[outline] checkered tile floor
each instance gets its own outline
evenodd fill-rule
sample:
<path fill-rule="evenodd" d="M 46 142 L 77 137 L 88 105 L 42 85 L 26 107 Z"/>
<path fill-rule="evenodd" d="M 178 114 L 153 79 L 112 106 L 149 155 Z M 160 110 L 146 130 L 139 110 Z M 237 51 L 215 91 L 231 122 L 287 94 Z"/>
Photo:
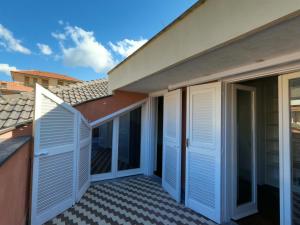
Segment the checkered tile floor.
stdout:
<path fill-rule="evenodd" d="M 180 204 L 176 203 L 161 187 L 161 185 L 157 179 L 153 177 L 136 176 L 122 179 L 108 181 L 95 184 L 91 186 L 80 201 L 74 206 L 45 224 L 48 225 L 102 225 L 119 225 L 123 224 L 130 225 L 132 224 L 137 225 L 213 225 L 216 224 Z"/>

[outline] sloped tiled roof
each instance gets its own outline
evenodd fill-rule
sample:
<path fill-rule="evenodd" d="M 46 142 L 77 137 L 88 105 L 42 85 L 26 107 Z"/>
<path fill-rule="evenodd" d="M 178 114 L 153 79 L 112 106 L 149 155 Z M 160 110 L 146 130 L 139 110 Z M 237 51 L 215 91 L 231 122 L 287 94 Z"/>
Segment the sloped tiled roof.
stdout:
<path fill-rule="evenodd" d="M 34 93 L 19 93 L 21 94 L 10 95 L 6 95 L 0 96 L 0 131 L 8 128 L 17 126 L 26 123 L 31 122 L 33 118 L 34 108 Z M 97 99 L 111 95 L 111 94 L 108 90 L 108 83 L 107 79 L 101 79 L 97 80 L 78 83 L 67 86 L 59 86 L 49 90 L 61 98 L 66 102 L 73 106 L 89 101 Z"/>
<path fill-rule="evenodd" d="M 49 72 L 40 71 L 36 70 L 20 70 L 16 71 L 11 71 L 11 73 L 12 75 L 17 74 L 22 74 L 26 75 L 26 74 L 40 77 L 51 78 L 64 80 L 76 82 L 77 82 L 81 81 L 77 79 L 72 77 L 60 74 Z"/>
<path fill-rule="evenodd" d="M 14 126 L 23 124 L 31 121 L 33 117 L 34 99 L 34 94 L 32 93 L 20 93 L 22 94 L 10 95 L 6 95 L 0 96 L 0 129 L 8 128 Z"/>
<path fill-rule="evenodd" d="M 95 99 L 96 99 L 110 95 L 110 94 L 108 90 L 108 80 L 106 79 L 99 79 L 97 80 L 80 83 L 72 84 L 68 86 L 64 86 L 54 87 L 49 90 L 61 98 L 66 102 L 72 105 L 76 105 L 81 103 Z"/>

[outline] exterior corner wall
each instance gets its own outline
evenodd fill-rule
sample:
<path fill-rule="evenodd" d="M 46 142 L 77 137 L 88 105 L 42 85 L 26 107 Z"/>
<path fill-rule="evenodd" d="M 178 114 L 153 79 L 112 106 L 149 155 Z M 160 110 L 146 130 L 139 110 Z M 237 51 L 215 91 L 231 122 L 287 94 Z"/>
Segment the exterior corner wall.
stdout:
<path fill-rule="evenodd" d="M 30 200 L 30 191 L 31 177 L 32 145 L 31 140 L 17 150 L 17 152 L 0 167 L 0 225 L 25 225 L 27 222 L 29 210 Z"/>

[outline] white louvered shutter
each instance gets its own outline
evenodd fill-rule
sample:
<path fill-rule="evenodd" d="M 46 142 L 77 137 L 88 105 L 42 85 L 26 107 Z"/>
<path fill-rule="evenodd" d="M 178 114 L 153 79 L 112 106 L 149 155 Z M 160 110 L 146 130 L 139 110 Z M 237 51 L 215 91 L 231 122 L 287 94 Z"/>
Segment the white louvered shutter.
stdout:
<path fill-rule="evenodd" d="M 37 84 L 36 88 L 35 101 L 34 132 L 35 136 L 34 145 L 33 175 L 32 186 L 32 197 L 31 220 L 31 225 L 39 225 L 54 217 L 73 205 L 75 201 L 75 175 L 76 161 L 77 135 L 77 111 L 50 92 Z"/>
<path fill-rule="evenodd" d="M 181 113 L 181 89 L 172 91 L 164 95 L 164 113 L 163 136 L 163 164 L 162 183 L 163 187 L 176 201 L 180 202 L 181 182 Z"/>
<path fill-rule="evenodd" d="M 188 125 L 187 136 L 189 139 L 189 144 L 187 148 L 186 186 L 186 206 L 211 219 L 220 224 L 221 183 L 221 82 L 213 83 L 189 87 Z"/>
<path fill-rule="evenodd" d="M 91 149 L 91 127 L 83 117 L 83 116 L 79 115 L 79 122 L 80 122 L 79 126 L 80 128 L 78 141 L 79 143 L 79 148 L 77 156 L 77 174 L 76 201 L 79 201 L 82 196 L 86 191 L 90 185 L 90 171 Z"/>

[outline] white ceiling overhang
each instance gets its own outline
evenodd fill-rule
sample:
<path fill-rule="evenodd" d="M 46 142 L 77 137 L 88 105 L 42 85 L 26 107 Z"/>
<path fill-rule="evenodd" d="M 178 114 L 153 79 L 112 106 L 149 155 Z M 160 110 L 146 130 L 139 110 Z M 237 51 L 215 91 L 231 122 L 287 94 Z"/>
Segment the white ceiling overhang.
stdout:
<path fill-rule="evenodd" d="M 109 83 L 112 90 L 120 89 L 130 91 L 149 93 L 165 89 L 187 81 L 217 74 L 227 76 L 231 76 L 230 71 L 234 72 L 238 68 L 255 68 L 255 66 L 270 66 L 272 62 L 283 63 L 288 59 L 295 61 L 299 55 L 300 49 L 300 18 L 299 13 L 300 5 L 300 1 L 289 1 L 293 6 L 293 8 L 286 7 L 286 4 L 280 5 L 282 1 L 237 1 L 233 0 L 223 1 L 208 0 L 208 1 L 185 17 L 172 27 L 126 60 L 109 73 Z M 219 18 L 212 21 L 208 20 L 204 23 L 199 21 L 202 17 L 196 13 L 204 13 L 208 10 Z M 230 9 L 230 4 L 239 8 L 239 14 L 232 10 L 233 15 L 229 15 Z M 273 7 L 276 6 L 272 12 L 260 9 L 259 7 Z M 250 9 L 252 10 L 256 9 L 260 12 L 253 11 L 251 19 L 248 14 Z M 216 22 L 218 27 L 223 26 L 219 33 L 215 29 Z M 195 32 L 195 27 L 198 23 L 200 31 Z M 268 17 L 260 15 L 260 13 L 270 14 Z M 185 28 L 177 29 L 179 25 L 181 26 L 185 25 Z M 284 9 L 278 11 L 278 7 L 285 7 Z M 222 37 L 208 36 L 210 35 L 218 35 Z M 194 35 L 198 37 L 191 38 L 190 35 Z M 205 35 L 206 30 L 211 34 Z M 224 6 L 224 2 L 229 4 L 228 6 Z M 206 14 L 206 19 L 211 18 Z M 234 18 L 241 21 L 233 21 Z M 248 10 L 244 9 L 248 5 Z M 198 32 L 202 31 L 202 36 Z M 225 21 L 222 21 L 222 15 Z M 202 40 L 205 38 L 210 40 Z"/>

